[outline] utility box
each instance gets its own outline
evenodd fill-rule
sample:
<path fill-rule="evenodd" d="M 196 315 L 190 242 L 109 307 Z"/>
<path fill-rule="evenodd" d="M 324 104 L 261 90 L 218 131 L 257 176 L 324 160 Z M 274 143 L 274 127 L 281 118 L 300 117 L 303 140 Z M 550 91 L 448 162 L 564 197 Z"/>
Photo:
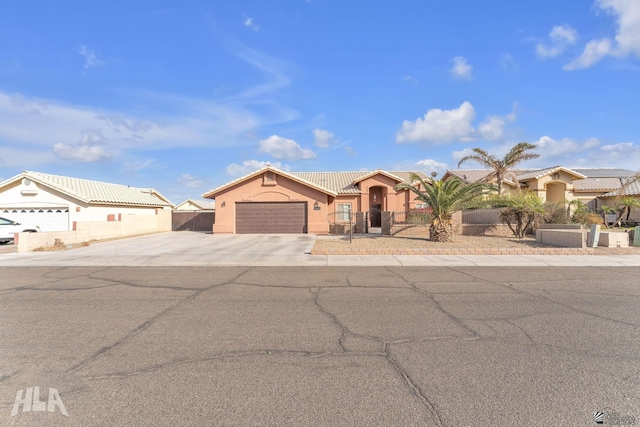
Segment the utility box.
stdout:
<path fill-rule="evenodd" d="M 599 240 L 599 246 L 613 248 L 618 247 L 625 248 L 629 247 L 629 234 L 625 232 L 601 232 Z"/>

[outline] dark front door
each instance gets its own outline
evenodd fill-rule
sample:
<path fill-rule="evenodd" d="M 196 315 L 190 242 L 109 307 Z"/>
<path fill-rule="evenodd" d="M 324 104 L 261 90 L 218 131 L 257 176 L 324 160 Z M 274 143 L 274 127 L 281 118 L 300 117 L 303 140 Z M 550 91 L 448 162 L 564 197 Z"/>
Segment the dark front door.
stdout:
<path fill-rule="evenodd" d="M 381 204 L 374 204 L 376 205 L 371 205 L 370 210 L 371 227 L 381 227 Z"/>

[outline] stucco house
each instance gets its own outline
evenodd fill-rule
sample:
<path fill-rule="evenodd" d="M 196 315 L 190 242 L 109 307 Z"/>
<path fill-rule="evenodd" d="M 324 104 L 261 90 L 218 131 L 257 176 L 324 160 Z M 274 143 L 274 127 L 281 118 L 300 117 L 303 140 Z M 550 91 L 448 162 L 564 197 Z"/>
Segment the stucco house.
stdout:
<path fill-rule="evenodd" d="M 411 183 L 411 171 L 385 171 L 381 170 L 349 172 L 286 172 L 270 165 L 262 169 L 230 182 L 203 194 L 203 198 L 216 200 L 216 216 L 213 233 L 303 233 L 324 234 L 329 233 L 331 224 L 348 222 L 350 212 L 369 212 L 370 227 L 380 227 L 381 211 L 403 212 L 416 207 L 415 197 L 408 190 L 396 190 L 395 186 L 402 182 Z"/>
<path fill-rule="evenodd" d="M 215 202 L 200 200 L 188 199 L 174 207 L 174 211 L 204 211 L 215 212 Z"/>
<path fill-rule="evenodd" d="M 136 188 L 124 185 L 49 174 L 31 171 L 25 171 L 0 183 L 0 216 L 16 221 L 39 225 L 42 231 L 65 231 L 74 229 L 74 223 L 81 222 L 118 221 L 124 216 L 156 215 L 158 209 L 172 209 L 173 204 L 153 188 Z"/>
<path fill-rule="evenodd" d="M 640 180 L 628 180 L 630 181 L 623 180 L 624 188 L 620 188 L 614 191 L 612 191 L 598 197 L 600 201 L 600 206 L 616 207 L 623 197 L 633 197 L 640 200 Z M 640 207 L 633 207 L 631 210 L 629 219 L 634 221 L 640 223 Z"/>
<path fill-rule="evenodd" d="M 511 177 L 505 180 L 503 190 L 511 191 L 520 188 L 526 188 L 534 192 L 545 202 L 560 203 L 577 199 L 585 203 L 591 210 L 596 211 L 604 204 L 601 198 L 608 194 L 613 194 L 621 189 L 623 180 L 634 174 L 634 171 L 616 168 L 568 168 L 560 166 L 554 166 L 550 168 L 514 170 Z M 472 182 L 485 181 L 491 170 L 487 169 L 458 169 L 447 171 L 443 178 L 455 176 L 468 183 Z"/>

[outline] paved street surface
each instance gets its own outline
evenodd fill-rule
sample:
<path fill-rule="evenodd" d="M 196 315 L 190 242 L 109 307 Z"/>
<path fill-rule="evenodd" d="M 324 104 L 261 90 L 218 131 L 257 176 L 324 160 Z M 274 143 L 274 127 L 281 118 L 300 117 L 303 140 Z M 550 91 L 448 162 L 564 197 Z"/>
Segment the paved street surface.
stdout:
<path fill-rule="evenodd" d="M 605 425 L 640 423 L 640 269 L 636 267 L 479 267 L 457 266 L 429 267 L 102 267 L 0 267 L 0 425 L 38 426 L 63 425 L 291 425 L 450 425 L 541 425 L 594 426 L 593 412 L 604 411 Z M 11 416 L 18 393 L 17 414 Z"/>

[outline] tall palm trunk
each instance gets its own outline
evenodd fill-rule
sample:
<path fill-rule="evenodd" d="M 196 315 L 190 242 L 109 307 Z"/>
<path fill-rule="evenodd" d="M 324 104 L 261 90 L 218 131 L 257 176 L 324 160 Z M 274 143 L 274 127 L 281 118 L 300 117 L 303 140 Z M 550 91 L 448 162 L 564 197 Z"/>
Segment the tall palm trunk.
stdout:
<path fill-rule="evenodd" d="M 442 221 L 435 223 L 431 224 L 429 231 L 430 233 L 430 240 L 437 242 L 451 242 L 453 239 L 453 226 L 451 221 Z"/>

